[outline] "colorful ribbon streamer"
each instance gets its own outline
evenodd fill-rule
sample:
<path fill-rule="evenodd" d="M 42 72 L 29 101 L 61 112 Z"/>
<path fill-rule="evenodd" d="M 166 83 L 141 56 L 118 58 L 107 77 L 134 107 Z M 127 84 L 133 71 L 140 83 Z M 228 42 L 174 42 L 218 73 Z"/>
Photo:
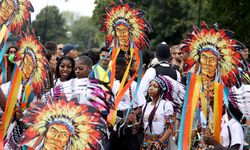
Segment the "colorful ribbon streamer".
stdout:
<path fill-rule="evenodd" d="M 213 123 L 214 128 L 213 129 L 214 137 L 217 142 L 220 142 L 220 138 L 221 124 L 222 113 L 223 105 L 223 100 L 224 96 L 223 93 L 224 89 L 224 85 L 219 83 L 214 83 L 214 109 L 213 107 L 214 113 Z"/>
<path fill-rule="evenodd" d="M 3 143 L 2 143 L 8 127 L 9 123 L 11 120 L 14 111 L 15 105 L 16 107 L 17 98 L 18 94 L 22 79 L 22 77 L 20 69 L 17 67 L 16 66 L 13 72 L 13 75 L 12 80 L 10 86 L 11 87 L 8 93 L 8 96 L 4 113 L 2 119 L 2 124 L 0 126 L 0 132 L 1 130 L 0 139 L 0 149 L 3 145 Z"/>
<path fill-rule="evenodd" d="M 180 129 L 178 143 L 178 150 L 187 150 L 190 148 L 191 144 L 190 145 L 191 142 L 192 128 L 194 116 L 195 108 L 196 108 L 199 97 L 200 90 L 201 84 L 201 80 L 200 76 L 196 76 L 196 74 L 194 74 L 188 73 L 187 83 L 186 90 L 185 98 L 183 107 L 182 112 L 182 116 L 180 125 Z"/>

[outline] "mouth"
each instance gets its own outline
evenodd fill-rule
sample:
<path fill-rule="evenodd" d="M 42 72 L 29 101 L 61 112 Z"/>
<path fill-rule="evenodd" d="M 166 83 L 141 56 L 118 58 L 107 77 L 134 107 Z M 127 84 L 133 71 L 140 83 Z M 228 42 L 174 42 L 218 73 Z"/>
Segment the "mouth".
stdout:
<path fill-rule="evenodd" d="M 63 76 L 64 78 L 69 76 L 69 73 L 62 72 L 64 73 L 61 74 L 62 78 Z"/>

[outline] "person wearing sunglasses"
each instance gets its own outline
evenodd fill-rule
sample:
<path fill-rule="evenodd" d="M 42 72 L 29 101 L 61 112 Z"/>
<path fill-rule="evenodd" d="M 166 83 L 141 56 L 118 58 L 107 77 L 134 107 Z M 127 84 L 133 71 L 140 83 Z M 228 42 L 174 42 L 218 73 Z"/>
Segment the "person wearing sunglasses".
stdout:
<path fill-rule="evenodd" d="M 182 60 L 182 56 L 183 56 L 181 51 L 180 50 L 180 45 L 175 45 L 170 48 L 171 58 L 172 56 L 171 64 L 173 67 L 179 71 L 181 62 Z"/>
<path fill-rule="evenodd" d="M 62 50 L 64 46 L 65 45 L 61 43 L 57 45 L 57 57 L 58 59 L 62 57 L 64 54 Z"/>

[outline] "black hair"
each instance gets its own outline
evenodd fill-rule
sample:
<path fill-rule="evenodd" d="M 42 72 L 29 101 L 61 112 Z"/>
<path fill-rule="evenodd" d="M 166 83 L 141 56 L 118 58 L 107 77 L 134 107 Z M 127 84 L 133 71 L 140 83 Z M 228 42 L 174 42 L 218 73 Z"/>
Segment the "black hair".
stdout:
<path fill-rule="evenodd" d="M 118 65 L 124 67 L 126 67 L 126 59 L 124 58 L 117 58 L 116 61 L 116 67 Z"/>
<path fill-rule="evenodd" d="M 104 47 L 101 48 L 99 52 L 100 53 L 105 52 L 109 52 L 109 49 L 104 46 Z"/>
<path fill-rule="evenodd" d="M 70 74 L 66 80 L 69 80 L 73 78 L 76 78 L 75 71 L 74 70 L 75 66 L 75 62 L 73 58 L 70 57 L 65 55 L 66 56 L 61 57 L 58 61 L 56 66 L 56 70 L 55 75 L 56 75 L 56 79 L 61 78 L 59 71 L 59 69 L 60 65 L 63 60 L 69 60 L 72 64 L 72 69 Z"/>
<path fill-rule="evenodd" d="M 6 54 L 9 54 L 9 52 L 11 48 L 15 48 L 16 49 L 16 53 L 19 49 L 17 46 L 13 45 L 11 46 L 7 49 Z"/>
<path fill-rule="evenodd" d="M 88 56 L 84 55 L 79 57 L 75 60 L 78 61 L 79 60 L 80 61 L 86 65 L 90 68 L 93 66 L 93 62 L 91 58 Z"/>
<path fill-rule="evenodd" d="M 46 49 L 48 53 L 54 55 L 52 54 L 56 54 L 57 46 L 57 44 L 55 42 L 51 41 L 50 41 L 46 43 L 45 46 Z"/>
<path fill-rule="evenodd" d="M 99 57 L 99 53 L 94 51 L 88 50 L 90 51 L 88 51 L 84 53 L 83 52 L 83 57 L 84 55 L 87 56 L 92 59 L 93 65 L 97 64 L 100 58 Z"/>

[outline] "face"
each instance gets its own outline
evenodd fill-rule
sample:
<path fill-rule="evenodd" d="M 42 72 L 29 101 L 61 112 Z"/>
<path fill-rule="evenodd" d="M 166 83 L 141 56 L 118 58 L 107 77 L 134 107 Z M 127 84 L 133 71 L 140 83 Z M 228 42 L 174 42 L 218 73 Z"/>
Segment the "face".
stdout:
<path fill-rule="evenodd" d="M 217 64 L 218 62 L 217 58 L 212 52 L 208 51 L 205 51 L 201 53 L 200 61 L 201 65 L 201 70 L 202 74 L 204 74 L 210 77 L 214 77 L 215 74 L 217 69 Z"/>
<path fill-rule="evenodd" d="M 125 66 L 118 65 L 116 66 L 116 70 L 115 77 L 116 79 L 121 81 L 125 72 L 125 68 L 126 70 Z"/>
<path fill-rule="evenodd" d="M 56 68 L 57 60 L 56 59 L 56 55 L 52 55 L 49 61 L 52 71 L 55 72 Z"/>
<path fill-rule="evenodd" d="M 182 56 L 183 56 L 181 51 L 178 49 L 174 49 L 171 55 L 172 55 L 173 59 L 175 59 L 177 61 L 181 62 L 182 60 Z"/>
<path fill-rule="evenodd" d="M 100 55 L 100 61 L 101 59 L 100 65 L 104 67 L 108 67 L 109 63 L 111 59 L 108 53 L 109 52 L 103 51 L 102 51 Z"/>
<path fill-rule="evenodd" d="M 248 59 L 249 52 L 247 47 L 246 49 L 245 49 L 240 52 L 242 55 L 242 56 L 244 59 Z"/>
<path fill-rule="evenodd" d="M 78 53 L 77 50 L 71 50 L 68 54 L 68 56 L 74 59 L 78 57 Z"/>
<path fill-rule="evenodd" d="M 130 74 L 131 76 L 134 75 L 135 71 L 136 72 L 138 65 L 136 61 L 137 60 L 133 60 L 130 68 Z"/>
<path fill-rule="evenodd" d="M 24 81 L 30 80 L 29 79 L 32 74 L 34 70 L 34 65 L 32 61 L 32 57 L 28 54 L 26 54 L 24 58 L 22 72 L 23 73 L 23 77 Z"/>
<path fill-rule="evenodd" d="M 57 44 L 57 54 L 58 58 L 62 57 L 64 55 L 62 51 L 62 48 L 65 46 L 63 44 L 59 44 L 58 46 Z"/>
<path fill-rule="evenodd" d="M 14 48 L 10 48 L 9 50 L 9 54 L 15 54 L 16 53 L 16 49 Z"/>
<path fill-rule="evenodd" d="M 61 62 L 61 64 L 59 66 L 59 73 L 61 77 L 61 79 L 60 77 L 61 81 L 66 81 L 70 75 L 73 69 L 73 67 L 71 61 L 67 59 L 63 59 Z"/>
<path fill-rule="evenodd" d="M 48 150 L 63 150 L 66 146 L 69 140 L 70 134 L 65 125 L 58 124 L 54 124 L 50 126 L 46 134 L 45 138 L 44 145 L 43 149 Z"/>
<path fill-rule="evenodd" d="M 151 81 L 148 89 L 148 95 L 153 98 L 158 98 L 160 95 L 160 89 L 159 84 L 155 81 Z"/>
<path fill-rule="evenodd" d="M 13 1 L 8 1 L 4 0 L 4 2 L 3 0 L 0 8 L 1 9 L 0 18 L 0 22 L 1 24 L 5 24 L 10 17 L 13 13 L 14 12 L 14 8 Z"/>
<path fill-rule="evenodd" d="M 79 60 L 77 62 L 76 60 L 75 71 L 77 78 L 81 79 L 79 78 L 88 78 L 89 74 L 90 74 L 91 68 L 90 68 L 85 64 Z"/>
<path fill-rule="evenodd" d="M 122 50 L 127 51 L 129 50 L 129 28 L 123 24 L 121 24 L 117 26 L 116 29 L 116 35 L 118 39 L 120 46 Z"/>

